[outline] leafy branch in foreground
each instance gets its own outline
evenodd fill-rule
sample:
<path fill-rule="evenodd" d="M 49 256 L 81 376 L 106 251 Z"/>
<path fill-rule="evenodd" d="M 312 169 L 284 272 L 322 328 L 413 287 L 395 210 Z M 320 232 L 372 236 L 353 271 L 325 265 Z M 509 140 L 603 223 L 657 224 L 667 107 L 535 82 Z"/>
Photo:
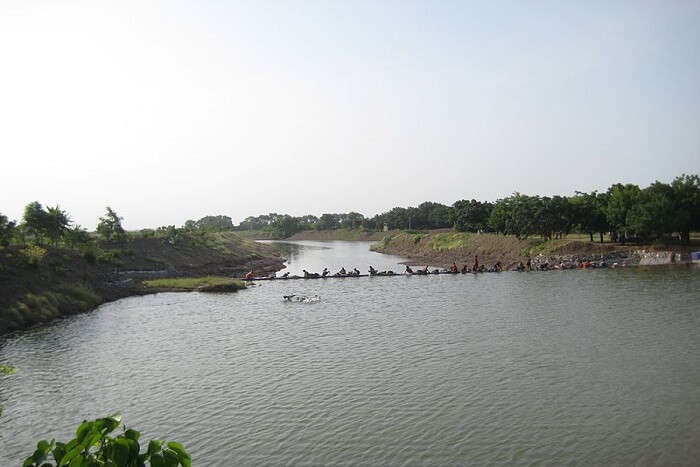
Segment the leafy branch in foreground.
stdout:
<path fill-rule="evenodd" d="M 95 467 L 99 466 L 120 467 L 139 467 L 149 465 L 153 467 L 191 467 L 191 459 L 181 443 L 150 440 L 146 452 L 140 454 L 141 448 L 138 441 L 140 436 L 138 431 L 124 427 L 124 432 L 114 437 L 108 435 L 121 425 L 122 415 L 113 415 L 91 421 L 85 421 L 77 428 L 75 438 L 66 443 L 42 440 L 38 442 L 36 451 L 24 461 L 23 467 L 43 467 L 64 466 Z M 52 456 L 54 464 L 49 460 Z"/>

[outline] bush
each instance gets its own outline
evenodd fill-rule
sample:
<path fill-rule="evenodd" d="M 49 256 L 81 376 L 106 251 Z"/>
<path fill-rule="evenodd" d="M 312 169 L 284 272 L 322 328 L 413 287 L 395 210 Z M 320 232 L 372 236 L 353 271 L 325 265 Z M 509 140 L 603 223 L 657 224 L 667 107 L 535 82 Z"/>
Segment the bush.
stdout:
<path fill-rule="evenodd" d="M 180 443 L 151 440 L 145 452 L 141 453 L 141 447 L 139 443 L 140 434 L 137 430 L 123 428 L 123 432 L 114 437 L 108 435 L 121 425 L 121 415 L 114 415 L 92 421 L 85 421 L 77 428 L 75 438 L 67 443 L 43 440 L 39 441 L 35 452 L 23 462 L 23 467 L 76 465 L 85 466 L 143 466 L 147 463 L 152 466 L 175 466 L 191 467 L 191 457 Z"/>
<path fill-rule="evenodd" d="M 98 253 L 96 248 L 87 248 L 83 253 L 83 257 L 87 262 L 91 264 L 95 264 L 97 260 Z"/>
<path fill-rule="evenodd" d="M 47 250 L 37 245 L 30 245 L 19 251 L 26 257 L 28 264 L 36 266 L 42 261 L 46 254 Z"/>

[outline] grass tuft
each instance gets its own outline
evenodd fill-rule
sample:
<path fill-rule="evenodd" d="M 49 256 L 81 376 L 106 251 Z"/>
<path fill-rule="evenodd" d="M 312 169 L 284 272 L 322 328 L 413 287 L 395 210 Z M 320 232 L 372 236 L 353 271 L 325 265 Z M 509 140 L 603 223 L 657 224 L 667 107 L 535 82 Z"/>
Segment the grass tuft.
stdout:
<path fill-rule="evenodd" d="M 228 291 L 238 290 L 246 288 L 245 283 L 238 279 L 220 276 L 206 276 L 194 278 L 168 278 L 149 280 L 143 282 L 148 288 L 165 289 L 190 290 L 193 291 L 197 290 Z"/>

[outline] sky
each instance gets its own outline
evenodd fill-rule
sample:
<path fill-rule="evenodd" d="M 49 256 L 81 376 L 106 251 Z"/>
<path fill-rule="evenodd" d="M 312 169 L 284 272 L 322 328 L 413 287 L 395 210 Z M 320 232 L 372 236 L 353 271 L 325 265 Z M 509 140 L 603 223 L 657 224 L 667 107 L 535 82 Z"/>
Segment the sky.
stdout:
<path fill-rule="evenodd" d="M 607 189 L 614 182 L 628 182 L 645 186 L 656 180 L 669 181 L 682 173 L 700 173 L 700 0 L 632 1 L 286 1 L 120 1 L 0 0 L 0 213 L 19 220 L 26 203 L 60 204 L 78 224 L 92 230 L 108 204 L 123 216 L 126 229 L 176 225 L 207 215 L 228 214 L 236 223 L 251 215 L 274 212 L 296 215 L 354 211 L 369 215 L 430 200 L 450 204 L 459 199 L 495 200 L 515 192 L 548 195 Z"/>

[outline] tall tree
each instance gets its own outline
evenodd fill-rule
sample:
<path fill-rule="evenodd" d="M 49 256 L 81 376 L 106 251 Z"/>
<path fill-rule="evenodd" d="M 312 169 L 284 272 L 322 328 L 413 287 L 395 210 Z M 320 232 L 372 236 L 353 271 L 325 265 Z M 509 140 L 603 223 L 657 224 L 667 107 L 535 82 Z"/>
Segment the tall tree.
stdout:
<path fill-rule="evenodd" d="M 455 229 L 460 231 L 475 232 L 480 232 L 490 230 L 488 226 L 488 220 L 494 205 L 487 202 L 480 202 L 473 199 L 469 201 L 465 200 L 456 201 L 453 205 L 453 221 Z"/>
<path fill-rule="evenodd" d="M 70 218 L 67 212 L 63 210 L 57 205 L 54 207 L 48 207 L 46 213 L 46 235 L 52 242 L 55 247 L 64 236 L 69 229 L 71 222 Z"/>
<path fill-rule="evenodd" d="M 41 243 L 46 238 L 49 227 L 49 223 L 47 213 L 38 201 L 30 202 L 25 208 L 22 223 L 22 227 L 25 232 L 33 237 L 36 242 Z"/>
<path fill-rule="evenodd" d="M 16 231 L 16 223 L 8 220 L 8 218 L 0 213 L 0 246 L 8 246 L 10 242 L 14 236 Z"/>
<path fill-rule="evenodd" d="M 608 191 L 608 200 L 606 214 L 614 239 L 619 239 L 624 243 L 627 239 L 631 231 L 630 227 L 627 222 L 627 217 L 628 213 L 638 201 L 641 190 L 637 185 L 631 184 L 622 184 L 618 183 L 610 187 Z"/>
<path fill-rule="evenodd" d="M 96 231 L 107 240 L 123 241 L 126 237 L 126 233 L 121 224 L 122 219 L 111 207 L 107 206 L 105 215 L 99 218 L 99 222 Z"/>
<path fill-rule="evenodd" d="M 673 190 L 670 185 L 658 181 L 648 187 L 640 191 L 634 204 L 628 211 L 626 221 L 627 228 L 639 239 L 648 239 L 652 237 L 659 238 L 666 234 L 674 231 L 676 215 L 674 204 Z"/>
<path fill-rule="evenodd" d="M 608 224 L 605 212 L 607 205 L 606 195 L 594 191 L 590 193 L 580 192 L 576 192 L 576 196 L 571 198 L 573 220 L 580 230 L 590 235 L 590 241 L 593 242 L 593 236 L 596 232 L 600 233 L 600 243 L 603 243 L 603 233 L 608 230 Z"/>
<path fill-rule="evenodd" d="M 700 177 L 697 175 L 689 175 L 683 174 L 675 179 L 671 184 L 673 194 L 675 209 L 675 229 L 680 233 L 681 239 L 686 244 L 690 244 L 690 232 L 700 230 Z"/>

